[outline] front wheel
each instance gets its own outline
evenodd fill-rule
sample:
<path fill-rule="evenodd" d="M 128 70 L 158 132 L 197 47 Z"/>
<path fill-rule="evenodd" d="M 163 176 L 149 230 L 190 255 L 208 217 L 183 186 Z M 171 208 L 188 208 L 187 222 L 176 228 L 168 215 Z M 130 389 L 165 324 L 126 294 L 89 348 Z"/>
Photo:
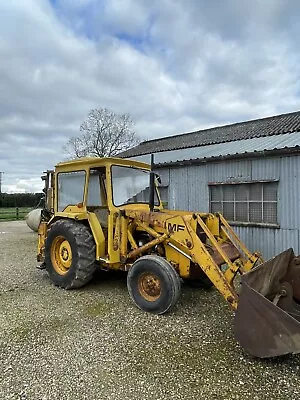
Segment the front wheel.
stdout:
<path fill-rule="evenodd" d="M 147 255 L 138 259 L 129 270 L 127 278 L 127 285 L 130 296 L 139 309 L 157 314 L 162 314 L 167 312 L 177 301 L 179 297 L 181 289 L 181 283 L 178 274 L 169 262 L 163 258 L 155 255 Z"/>
<path fill-rule="evenodd" d="M 55 285 L 67 289 L 78 288 L 84 286 L 92 277 L 95 270 L 95 243 L 92 235 L 87 227 L 80 223 L 67 219 L 63 219 L 54 223 L 51 227 L 46 240 L 45 247 L 45 266 L 51 280 Z"/>

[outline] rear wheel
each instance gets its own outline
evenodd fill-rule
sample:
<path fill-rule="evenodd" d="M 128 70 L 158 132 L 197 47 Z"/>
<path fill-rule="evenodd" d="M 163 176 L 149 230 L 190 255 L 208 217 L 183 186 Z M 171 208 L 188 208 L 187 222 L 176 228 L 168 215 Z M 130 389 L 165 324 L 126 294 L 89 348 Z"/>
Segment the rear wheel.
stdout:
<path fill-rule="evenodd" d="M 180 279 L 175 270 L 169 262 L 163 258 L 155 255 L 147 255 L 138 259 L 129 270 L 127 278 L 127 285 L 130 296 L 139 309 L 157 314 L 162 314 L 168 311 L 177 301 L 179 297 L 181 289 L 181 284 Z"/>
<path fill-rule="evenodd" d="M 95 263 L 95 245 L 93 237 L 88 228 L 84 225 L 71 220 L 63 219 L 54 223 L 51 227 L 45 245 L 45 266 L 51 280 L 57 286 L 67 289 L 77 288 L 81 287 L 90 281 L 96 268 Z"/>

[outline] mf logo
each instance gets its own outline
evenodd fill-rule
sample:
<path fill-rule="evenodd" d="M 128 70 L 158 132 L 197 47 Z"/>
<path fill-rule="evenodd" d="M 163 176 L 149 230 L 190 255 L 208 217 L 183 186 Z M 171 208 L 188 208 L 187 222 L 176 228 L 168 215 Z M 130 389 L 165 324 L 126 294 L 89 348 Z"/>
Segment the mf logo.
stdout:
<path fill-rule="evenodd" d="M 177 223 L 172 224 L 171 222 L 165 222 L 164 225 L 165 229 L 166 229 L 170 232 L 176 232 L 183 231 L 185 230 L 185 226 L 180 224 L 175 224 Z"/>

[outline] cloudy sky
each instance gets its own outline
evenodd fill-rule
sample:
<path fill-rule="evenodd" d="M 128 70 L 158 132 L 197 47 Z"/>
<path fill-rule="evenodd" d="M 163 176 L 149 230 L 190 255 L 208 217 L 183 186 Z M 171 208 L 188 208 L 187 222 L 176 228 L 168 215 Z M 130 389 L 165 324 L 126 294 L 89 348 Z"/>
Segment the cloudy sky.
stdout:
<path fill-rule="evenodd" d="M 106 107 L 120 113 L 130 113 L 136 122 L 136 132 L 144 139 L 166 136 L 198 129 L 299 110 L 300 90 L 300 23 L 300 2 L 296 0 L 54 0 L 0 0 L 0 171 L 4 171 L 2 190 L 7 192 L 22 191 L 41 191 L 40 174 L 65 158 L 62 148 L 70 137 L 79 134 L 79 127 L 91 108 Z"/>

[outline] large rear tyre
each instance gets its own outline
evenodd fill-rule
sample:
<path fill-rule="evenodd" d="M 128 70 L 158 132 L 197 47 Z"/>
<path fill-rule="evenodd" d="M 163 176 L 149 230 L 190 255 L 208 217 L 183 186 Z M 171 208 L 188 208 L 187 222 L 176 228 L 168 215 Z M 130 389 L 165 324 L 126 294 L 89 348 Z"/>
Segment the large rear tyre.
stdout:
<path fill-rule="evenodd" d="M 51 227 L 45 243 L 45 266 L 50 278 L 54 285 L 67 289 L 80 288 L 90 281 L 96 268 L 95 263 L 95 243 L 92 235 L 87 227 L 80 223 L 71 220 L 63 219 L 54 223 Z"/>
<path fill-rule="evenodd" d="M 127 285 L 130 296 L 136 305 L 136 306 L 145 311 L 157 314 L 162 314 L 167 312 L 170 308 L 174 306 L 178 299 L 181 291 L 181 283 L 178 274 L 169 262 L 163 258 L 155 255 L 147 255 L 138 259 L 129 270 L 127 278 Z"/>

